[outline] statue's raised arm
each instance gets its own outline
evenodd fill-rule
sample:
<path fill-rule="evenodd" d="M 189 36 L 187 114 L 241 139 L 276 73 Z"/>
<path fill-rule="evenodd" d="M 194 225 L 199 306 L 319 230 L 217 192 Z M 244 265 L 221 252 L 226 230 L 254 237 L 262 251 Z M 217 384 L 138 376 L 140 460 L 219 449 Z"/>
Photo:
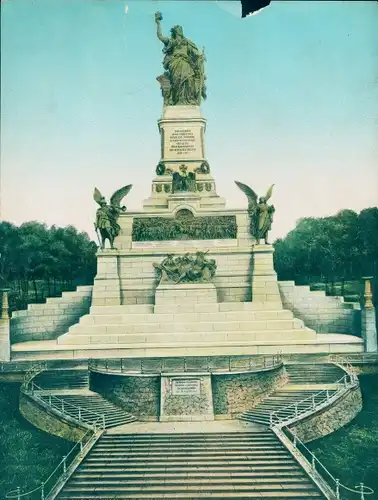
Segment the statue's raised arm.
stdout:
<path fill-rule="evenodd" d="M 164 36 L 163 37 L 161 26 L 162 15 L 160 12 L 156 12 L 155 15 L 155 21 L 157 25 L 157 35 L 158 39 L 164 43 L 166 46 L 169 42 L 169 38 Z"/>

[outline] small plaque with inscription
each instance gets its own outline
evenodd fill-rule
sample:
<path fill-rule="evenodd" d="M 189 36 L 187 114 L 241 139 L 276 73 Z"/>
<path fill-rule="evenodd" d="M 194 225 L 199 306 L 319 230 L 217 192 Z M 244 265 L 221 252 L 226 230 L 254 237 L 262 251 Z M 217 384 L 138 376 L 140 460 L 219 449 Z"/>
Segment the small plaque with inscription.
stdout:
<path fill-rule="evenodd" d="M 180 378 L 172 380 L 172 395 L 181 396 L 201 395 L 201 382 L 199 378 Z"/>

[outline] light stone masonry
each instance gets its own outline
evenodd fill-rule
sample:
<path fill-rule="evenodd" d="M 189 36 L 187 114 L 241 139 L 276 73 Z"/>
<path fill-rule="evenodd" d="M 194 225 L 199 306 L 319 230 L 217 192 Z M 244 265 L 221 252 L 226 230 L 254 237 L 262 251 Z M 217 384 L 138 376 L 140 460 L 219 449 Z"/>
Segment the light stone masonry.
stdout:
<path fill-rule="evenodd" d="M 296 286 L 293 281 L 280 282 L 278 284 L 284 307 L 292 311 L 295 316 L 303 320 L 307 326 L 314 329 L 319 333 L 341 333 L 359 335 L 361 334 L 361 311 L 358 304 L 345 303 L 342 297 L 326 296 L 324 291 L 311 291 L 309 286 Z"/>

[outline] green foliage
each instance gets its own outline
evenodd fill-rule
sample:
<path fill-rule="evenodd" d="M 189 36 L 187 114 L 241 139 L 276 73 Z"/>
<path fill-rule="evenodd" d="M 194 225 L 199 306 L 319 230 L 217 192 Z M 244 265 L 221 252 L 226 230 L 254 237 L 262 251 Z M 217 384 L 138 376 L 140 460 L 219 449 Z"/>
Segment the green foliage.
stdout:
<path fill-rule="evenodd" d="M 139 218 L 134 218 L 133 223 L 132 237 L 133 241 L 148 241 L 177 240 L 192 239 L 196 240 L 217 239 L 231 239 L 236 238 L 237 234 L 236 216 L 213 216 L 209 217 L 182 218 L 174 219 L 161 217 Z"/>
<path fill-rule="evenodd" d="M 343 428 L 317 441 L 308 445 L 318 458 L 335 477 L 339 478 L 342 483 L 351 488 L 362 482 L 376 491 L 374 495 L 378 495 L 378 423 L 377 419 L 378 411 L 378 375 L 362 375 L 360 381 L 364 405 L 362 410 L 354 420 Z M 346 495 L 342 498 L 356 498 L 356 494 Z M 373 500 L 373 495 L 365 497 Z"/>
<path fill-rule="evenodd" d="M 363 276 L 377 276 L 378 268 L 378 208 L 374 207 L 363 210 L 358 214 L 351 210 L 342 210 L 334 216 L 319 218 L 304 218 L 299 220 L 294 230 L 290 232 L 284 239 L 278 239 L 275 243 L 275 266 L 279 279 L 284 280 L 290 279 L 295 281 L 299 284 L 307 284 L 319 281 L 327 283 L 333 283 L 337 281 L 343 284 L 345 281 L 358 280 Z"/>
<path fill-rule="evenodd" d="M 63 290 L 71 289 L 80 284 L 90 284 L 94 277 L 96 266 L 96 244 L 90 240 L 87 234 L 80 232 L 71 225 L 61 229 L 53 225 L 50 229 L 44 224 L 35 221 L 25 223 L 18 227 L 8 222 L 0 222 L 0 272 L 2 283 L 11 288 L 10 297 L 10 309 L 20 309 L 26 306 L 29 301 L 41 302 L 47 295 L 51 296 L 59 293 Z"/>
<path fill-rule="evenodd" d="M 41 481 L 47 478 L 63 457 L 72 447 L 72 443 L 45 433 L 37 429 L 27 422 L 20 414 L 18 410 L 18 403 L 20 384 L 0 384 L 0 468 L 1 472 L 0 479 L 0 498 L 4 498 L 5 494 L 19 486 L 22 491 L 30 490 L 40 485 Z"/>

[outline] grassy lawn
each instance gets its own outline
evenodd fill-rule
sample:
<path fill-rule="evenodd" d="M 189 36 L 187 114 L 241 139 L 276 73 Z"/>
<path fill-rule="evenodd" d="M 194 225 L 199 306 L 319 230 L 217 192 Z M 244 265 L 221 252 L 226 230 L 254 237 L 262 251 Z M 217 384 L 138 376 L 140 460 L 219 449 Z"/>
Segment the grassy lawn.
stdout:
<path fill-rule="evenodd" d="M 18 408 L 19 389 L 21 385 L 13 383 L 1 383 L 0 389 L 0 498 L 4 498 L 6 493 L 18 486 L 25 492 L 24 488 L 31 489 L 39 485 L 40 481 L 48 477 L 51 472 L 73 445 L 69 442 L 57 437 L 52 436 L 37 429 L 26 421 L 20 414 Z"/>
<path fill-rule="evenodd" d="M 366 500 L 372 500 L 378 498 L 378 375 L 364 375 L 359 377 L 364 403 L 363 409 L 352 422 L 341 429 L 309 445 L 309 447 L 333 475 L 347 486 L 352 488 L 361 482 L 374 489 L 376 494 L 366 496 Z M 359 498 L 354 493 L 349 496 L 345 495 L 345 498 Z"/>

